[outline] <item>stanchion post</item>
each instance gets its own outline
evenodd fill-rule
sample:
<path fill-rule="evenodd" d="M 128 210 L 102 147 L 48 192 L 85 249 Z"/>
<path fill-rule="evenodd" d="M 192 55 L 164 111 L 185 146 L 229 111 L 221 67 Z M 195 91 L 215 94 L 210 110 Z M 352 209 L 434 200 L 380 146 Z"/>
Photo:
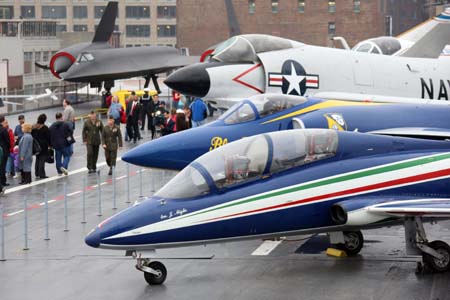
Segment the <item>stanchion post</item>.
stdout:
<path fill-rule="evenodd" d="M 47 189 L 44 189 L 44 201 L 45 219 L 45 236 L 44 240 L 50 240 L 49 235 L 49 221 L 48 208 L 49 210 L 48 203 L 48 193 Z"/>
<path fill-rule="evenodd" d="M 127 172 L 127 199 L 126 203 L 131 203 L 130 198 L 130 174 L 129 165 L 127 162 L 126 166 Z"/>
<path fill-rule="evenodd" d="M 82 201 L 82 219 L 81 223 L 84 224 L 86 224 L 86 199 L 87 181 L 86 174 L 84 174 L 83 181 Z"/>
<path fill-rule="evenodd" d="M 142 177 L 142 173 L 143 169 L 140 169 L 139 172 L 139 197 L 142 197 L 143 195 L 142 186 L 143 182 Z"/>
<path fill-rule="evenodd" d="M 67 200 L 68 202 L 67 191 L 67 184 L 65 181 L 63 185 L 64 193 L 64 211 L 65 223 L 64 232 L 68 232 L 69 231 L 68 226 L 68 205 Z"/>
<path fill-rule="evenodd" d="M 151 192 L 154 193 L 155 191 L 155 170 L 151 170 L 151 179 L 152 177 L 151 182 L 152 180 L 151 188 Z"/>
<path fill-rule="evenodd" d="M 5 232 L 4 228 L 5 224 L 4 219 L 4 214 L 3 205 L 0 205 L 0 225 L 1 241 L 1 250 L 0 261 L 6 261 L 5 254 Z"/>
<path fill-rule="evenodd" d="M 115 210 L 117 209 L 116 196 L 116 170 L 115 166 L 112 166 L 112 177 L 113 193 L 113 210 Z"/>
<path fill-rule="evenodd" d="M 96 173 L 97 177 L 97 192 L 98 208 L 98 212 L 97 216 L 102 216 L 101 196 L 101 192 L 100 175 L 100 171 L 99 169 Z"/>
<path fill-rule="evenodd" d="M 28 243 L 28 215 L 27 200 L 27 196 L 24 196 L 24 233 L 24 246 L 23 250 L 29 250 Z"/>

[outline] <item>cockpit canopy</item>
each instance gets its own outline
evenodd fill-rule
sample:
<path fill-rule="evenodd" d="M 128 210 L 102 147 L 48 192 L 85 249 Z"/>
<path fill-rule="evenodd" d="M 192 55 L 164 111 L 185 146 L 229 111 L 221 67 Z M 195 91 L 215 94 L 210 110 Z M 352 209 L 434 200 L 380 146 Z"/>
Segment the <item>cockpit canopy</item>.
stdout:
<path fill-rule="evenodd" d="M 275 94 L 262 94 L 253 96 L 248 99 L 236 104 L 229 109 L 218 119 L 223 121 L 227 124 L 237 124 L 261 118 L 304 103 L 309 100 L 304 97 Z"/>
<path fill-rule="evenodd" d="M 91 53 L 83 52 L 85 53 L 81 53 L 77 58 L 76 62 L 78 63 L 82 63 L 87 62 L 94 61 L 94 57 Z"/>
<path fill-rule="evenodd" d="M 271 174 L 277 173 L 334 156 L 338 146 L 338 135 L 336 131 L 323 129 L 305 129 L 303 130 L 292 130 L 275 132 L 244 138 L 207 153 L 196 160 L 178 174 L 161 189 L 154 196 L 171 199 L 193 198 L 208 194 L 212 191 L 219 191 L 231 187 L 249 182 Z"/>
<path fill-rule="evenodd" d="M 235 36 L 223 42 L 217 46 L 212 54 L 212 60 L 216 61 L 229 63 L 246 62 L 254 62 L 258 61 L 257 53 L 288 49 L 303 45 L 302 43 L 278 37 L 260 34 L 249 34 L 247 35 L 241 35 Z"/>
<path fill-rule="evenodd" d="M 401 50 L 402 46 L 399 40 L 393 37 L 382 36 L 384 37 L 373 38 L 363 41 L 359 43 L 352 49 L 353 51 L 371 53 L 375 54 L 392 55 L 396 53 Z"/>

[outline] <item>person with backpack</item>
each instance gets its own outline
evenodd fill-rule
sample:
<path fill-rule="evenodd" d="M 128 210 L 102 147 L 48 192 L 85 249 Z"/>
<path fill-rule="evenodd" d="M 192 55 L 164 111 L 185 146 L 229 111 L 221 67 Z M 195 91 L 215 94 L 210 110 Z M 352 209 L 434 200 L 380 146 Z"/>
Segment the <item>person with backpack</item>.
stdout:
<path fill-rule="evenodd" d="M 23 135 L 19 142 L 19 158 L 20 168 L 22 171 L 22 177 L 21 175 L 22 180 L 19 184 L 28 184 L 32 182 L 31 177 L 31 172 L 33 157 L 33 138 L 31 134 L 32 130 L 32 125 L 28 123 L 24 123 L 22 126 Z"/>

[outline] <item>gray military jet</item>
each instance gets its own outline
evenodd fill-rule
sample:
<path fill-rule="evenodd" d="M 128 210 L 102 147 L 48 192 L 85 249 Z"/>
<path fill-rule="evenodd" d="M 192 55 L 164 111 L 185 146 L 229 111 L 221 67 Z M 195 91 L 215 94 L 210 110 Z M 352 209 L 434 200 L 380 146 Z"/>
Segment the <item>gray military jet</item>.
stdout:
<path fill-rule="evenodd" d="M 108 42 L 114 29 L 118 8 L 118 2 L 109 2 L 105 10 L 94 37 L 91 43 L 79 43 L 59 51 L 52 57 L 48 66 L 36 63 L 36 66 L 49 70 L 58 78 L 72 82 L 90 83 L 91 87 L 101 88 L 103 86 L 108 89 L 114 86 L 114 81 L 120 79 L 142 76 L 146 79 L 145 87 L 147 87 L 151 78 L 156 88 L 159 91 L 156 74 L 166 72 L 198 61 L 198 57 L 181 55 L 176 48 L 163 46 L 155 46 L 128 48 L 112 48 Z"/>

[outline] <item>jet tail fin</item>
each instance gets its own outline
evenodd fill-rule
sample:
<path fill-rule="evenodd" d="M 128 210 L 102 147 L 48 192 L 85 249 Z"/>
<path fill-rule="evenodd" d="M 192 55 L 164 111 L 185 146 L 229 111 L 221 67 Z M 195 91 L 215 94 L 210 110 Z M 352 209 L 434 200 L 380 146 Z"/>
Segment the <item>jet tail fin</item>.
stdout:
<path fill-rule="evenodd" d="M 115 26 L 115 21 L 117 16 L 118 10 L 118 2 L 114 1 L 108 2 L 108 3 L 96 31 L 92 42 L 107 42 L 114 30 Z"/>
<path fill-rule="evenodd" d="M 447 8 L 444 12 L 432 19 L 419 25 L 412 29 L 398 36 L 399 39 L 408 41 L 414 43 L 411 47 L 407 48 L 400 56 L 406 57 L 429 58 L 438 58 L 442 53 L 444 48 L 450 41 L 450 8 Z"/>

